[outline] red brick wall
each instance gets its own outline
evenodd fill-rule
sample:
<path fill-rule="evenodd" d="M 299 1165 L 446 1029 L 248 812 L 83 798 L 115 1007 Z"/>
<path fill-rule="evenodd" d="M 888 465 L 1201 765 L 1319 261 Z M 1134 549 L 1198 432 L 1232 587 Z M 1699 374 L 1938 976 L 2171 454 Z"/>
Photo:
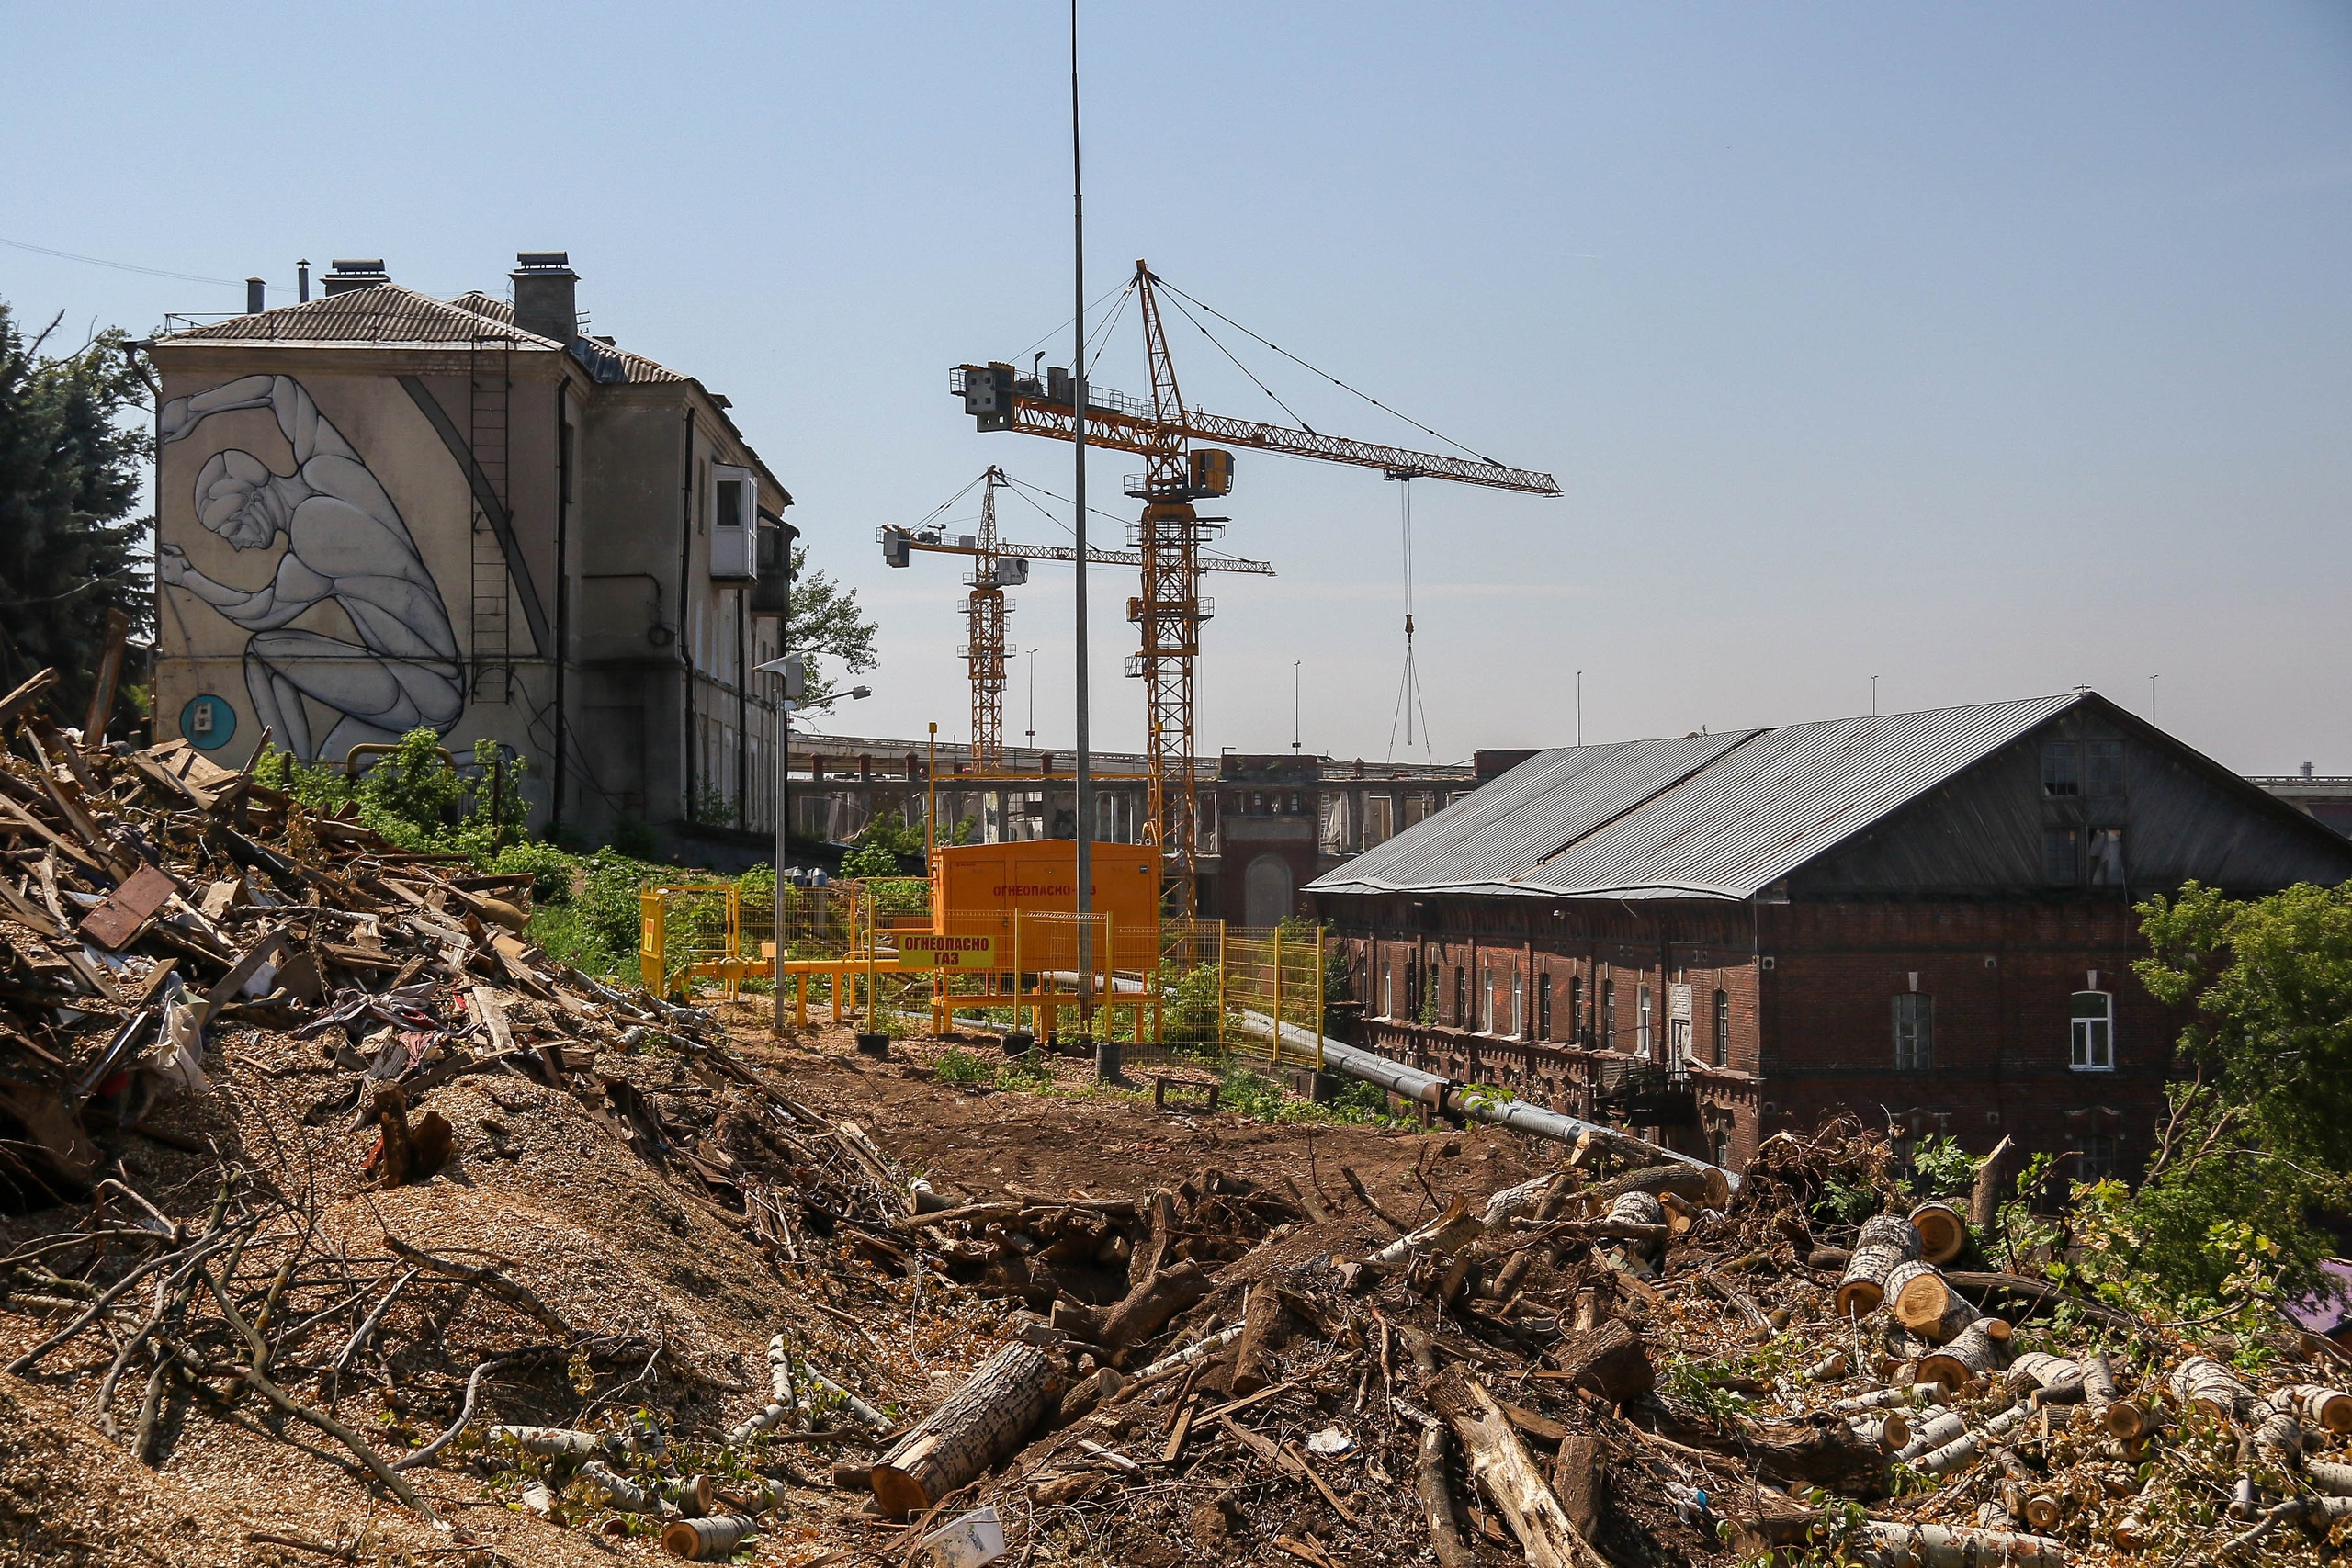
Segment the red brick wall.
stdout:
<path fill-rule="evenodd" d="M 1668 985 L 1687 982 L 1692 988 L 1690 1057 L 1702 1125 L 1669 1134 L 1676 1146 L 1712 1155 L 1726 1143 L 1734 1165 L 1777 1130 L 1809 1130 L 1828 1115 L 1849 1112 L 1878 1127 L 1890 1115 L 1915 1133 L 1946 1133 L 1978 1153 L 2007 1134 L 2030 1150 L 2069 1151 L 2093 1133 L 2115 1139 L 2121 1168 L 2132 1171 L 2146 1154 L 2180 1020 L 2154 1004 L 2129 971 L 2140 950 L 2133 916 L 2121 904 L 1956 904 L 1655 905 L 1631 916 L 1618 906 L 1428 899 L 1417 913 L 1390 900 L 1329 898 L 1323 909 L 1365 964 L 1366 1045 L 1459 1081 L 1495 1083 L 1570 1115 L 1590 1113 L 1602 984 L 1617 983 L 1616 1048 L 1634 1051 L 1640 986 L 1653 988 L 1653 1056 L 1664 1059 L 1669 1034 Z M 2093 972 L 2114 1000 L 2116 1071 L 2086 1074 L 2070 1067 L 2069 1002 Z M 1379 956 L 1396 964 L 1400 1010 L 1405 959 L 1417 957 L 1441 988 L 1437 1027 L 1380 1020 Z M 1476 1031 L 1480 960 L 1500 976 L 1526 974 L 1524 1041 L 1503 1040 Z M 1894 1070 L 1892 998 L 1913 987 L 1934 998 L 1931 1067 Z M 1713 998 L 1719 987 L 1730 1002 L 1730 1063 L 1713 1067 Z M 1540 1041 L 1534 976 L 1553 976 L 1552 1041 Z M 1588 1041 L 1570 1040 L 1571 982 L 1584 980 Z M 1453 971 L 1464 968 L 1474 1017 L 1456 1020 Z"/>

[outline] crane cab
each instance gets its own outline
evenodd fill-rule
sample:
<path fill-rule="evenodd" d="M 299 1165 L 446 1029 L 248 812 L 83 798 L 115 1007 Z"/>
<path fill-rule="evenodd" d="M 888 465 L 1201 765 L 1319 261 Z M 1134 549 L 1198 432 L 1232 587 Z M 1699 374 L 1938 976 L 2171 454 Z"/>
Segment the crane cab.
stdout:
<path fill-rule="evenodd" d="M 1224 496 L 1232 489 L 1234 458 L 1229 451 L 1209 448 L 1200 448 L 1191 451 L 1191 488 L 1196 496 Z"/>

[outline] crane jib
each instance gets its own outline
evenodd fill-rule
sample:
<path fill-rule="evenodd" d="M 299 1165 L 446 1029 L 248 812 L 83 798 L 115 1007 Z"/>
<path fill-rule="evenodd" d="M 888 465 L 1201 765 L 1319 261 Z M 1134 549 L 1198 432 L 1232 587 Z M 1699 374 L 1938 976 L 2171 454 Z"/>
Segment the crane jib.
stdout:
<path fill-rule="evenodd" d="M 1185 437 L 1380 469 L 1399 477 L 1430 478 L 1553 497 L 1563 493 L 1551 475 L 1463 457 L 1426 453 L 1186 409 L 1181 433 Z M 1147 455 L 1164 449 L 1170 432 L 1140 400 L 1104 389 L 1088 389 L 1088 444 Z M 1075 411 L 1070 400 L 1012 380 L 1008 374 L 995 384 L 996 402 L 983 428 L 1004 429 L 1064 440 L 1074 439 Z M 986 376 L 991 367 L 960 367 L 965 376 Z"/>

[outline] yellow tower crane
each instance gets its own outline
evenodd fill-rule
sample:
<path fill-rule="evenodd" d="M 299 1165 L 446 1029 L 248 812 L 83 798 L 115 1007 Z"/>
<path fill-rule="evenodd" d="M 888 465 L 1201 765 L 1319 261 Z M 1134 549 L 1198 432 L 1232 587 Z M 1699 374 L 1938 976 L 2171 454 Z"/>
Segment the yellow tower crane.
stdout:
<path fill-rule="evenodd" d="M 1151 838 L 1161 849 L 1171 916 L 1193 915 L 1198 884 L 1193 666 L 1206 606 L 1198 591 L 1204 545 L 1228 520 L 1199 516 L 1192 502 L 1229 493 L 1233 474 L 1232 446 L 1380 469 L 1390 479 L 1431 478 L 1552 497 L 1562 492 L 1549 474 L 1511 468 L 1485 458 L 1435 455 L 1188 409 L 1182 399 L 1161 315 L 1159 288 L 1200 306 L 1138 261 L 1129 288 L 1138 304 L 1151 388 L 1148 400 L 1085 386 L 1087 443 L 1142 455 L 1146 471 L 1128 479 L 1126 494 L 1144 502 L 1139 522 L 1129 528 L 1141 577 L 1141 592 L 1129 601 L 1128 618 L 1139 627 L 1141 649 L 1128 660 L 1128 673 L 1146 682 Z M 1063 367 L 1023 377 L 1011 363 L 992 362 L 953 368 L 950 386 L 981 431 L 1014 431 L 1064 440 L 1075 440 L 1077 378 Z"/>
<path fill-rule="evenodd" d="M 974 535 L 948 535 L 942 527 L 885 525 L 876 531 L 888 566 L 907 568 L 914 551 L 970 557 L 974 565 L 967 578 L 966 659 L 971 688 L 970 750 L 974 767 L 985 773 L 1000 770 L 1002 763 L 1002 713 L 1008 659 L 1016 651 L 1006 639 L 1007 618 L 1012 608 L 1003 590 L 1027 583 L 1030 560 L 1074 560 L 1076 547 L 1016 544 L 1002 541 L 998 535 L 997 497 L 1000 487 L 1013 483 L 1001 468 L 991 466 L 978 481 L 983 489 L 978 531 Z M 1271 563 L 1217 556 L 1203 557 L 1200 570 L 1274 575 Z M 1090 548 L 1087 555 L 1092 564 L 1140 566 L 1141 551 Z"/>

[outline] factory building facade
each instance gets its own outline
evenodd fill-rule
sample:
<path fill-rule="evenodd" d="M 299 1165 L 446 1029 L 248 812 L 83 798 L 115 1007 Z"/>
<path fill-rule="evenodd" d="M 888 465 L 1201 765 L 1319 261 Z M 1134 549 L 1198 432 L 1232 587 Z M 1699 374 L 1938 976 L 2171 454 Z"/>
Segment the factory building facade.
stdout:
<path fill-rule="evenodd" d="M 264 737 L 307 761 L 344 765 L 355 745 L 387 743 L 423 727 L 462 753 L 482 739 L 524 762 L 535 825 L 555 818 L 593 843 L 626 821 L 650 825 L 679 849 L 710 837 L 753 839 L 773 822 L 775 678 L 752 672 L 780 646 L 787 492 L 733 424 L 726 401 L 694 378 L 581 332 L 574 274 L 561 252 L 520 256 L 508 299 L 473 292 L 446 301 L 398 286 L 377 262 L 336 262 L 320 298 L 170 333 L 146 345 L 161 382 L 157 457 L 159 615 L 155 731 L 185 737 L 221 763 L 239 765 Z"/>
<path fill-rule="evenodd" d="M 1688 1151 L 1736 1165 L 1766 1136 L 1848 1112 L 1907 1139 L 1947 1134 L 1976 1153 L 2001 1138 L 2072 1156 L 2072 1175 L 2132 1174 L 2146 1157 L 2183 1020 L 2150 998 L 2130 968 L 2144 953 L 2132 904 L 2193 880 L 2244 896 L 2352 877 L 2352 842 L 2094 694 L 2069 694 L 1986 706 L 1543 751 L 1423 824 L 1320 876 L 1306 890 L 1350 954 L 1367 1047 L 1464 1083 L 1493 1083 L 1573 1114 L 1612 1116 Z"/>

